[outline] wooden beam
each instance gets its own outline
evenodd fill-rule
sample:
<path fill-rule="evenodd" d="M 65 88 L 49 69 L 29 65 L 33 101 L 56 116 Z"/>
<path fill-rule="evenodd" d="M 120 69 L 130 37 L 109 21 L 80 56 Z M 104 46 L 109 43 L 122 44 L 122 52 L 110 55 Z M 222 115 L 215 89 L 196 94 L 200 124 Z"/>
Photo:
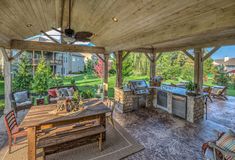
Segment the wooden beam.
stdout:
<path fill-rule="evenodd" d="M 126 51 L 128 52 L 122 57 L 122 61 L 123 61 L 127 58 L 130 53 L 130 51 Z"/>
<path fill-rule="evenodd" d="M 152 53 L 151 56 L 152 61 L 150 61 L 150 85 L 153 86 L 154 79 L 156 75 L 156 53 Z"/>
<path fill-rule="evenodd" d="M 219 47 L 215 47 L 208 53 L 204 56 L 202 60 L 203 62 L 215 53 L 220 47 L 219 45 Z"/>
<path fill-rule="evenodd" d="M 104 62 L 105 61 L 104 58 L 103 58 L 98 54 L 96 54 L 98 58 L 102 60 Z"/>
<path fill-rule="evenodd" d="M 194 57 L 186 50 L 182 50 L 182 52 L 184 52 L 190 59 L 194 61 Z"/>
<path fill-rule="evenodd" d="M 74 52 L 91 53 L 99 53 L 106 54 L 105 52 L 105 48 L 103 47 L 84 46 L 65 44 L 59 44 L 47 42 L 26 41 L 22 40 L 12 40 L 11 43 L 11 47 L 12 49 L 29 50 L 36 50 L 49 51 L 54 52 L 52 51 L 70 52 Z"/>
<path fill-rule="evenodd" d="M 13 56 L 9 58 L 10 61 L 14 60 L 20 56 L 24 51 L 20 50 L 22 51 L 19 51 Z"/>
<path fill-rule="evenodd" d="M 4 113 L 8 113 L 8 112 L 13 109 L 12 108 L 11 102 L 10 95 L 12 91 L 12 86 L 11 81 L 12 83 L 11 76 L 11 61 L 9 61 L 7 52 L 6 50 L 1 48 L 1 51 L 4 56 L 5 54 L 4 59 L 5 59 L 4 62 L 4 90 L 5 100 L 5 104 Z"/>
<path fill-rule="evenodd" d="M 116 73 L 117 71 L 116 78 L 116 87 L 121 88 L 122 86 L 122 69 L 123 55 L 122 56 L 123 52 L 124 51 L 119 51 L 115 53 L 116 59 Z M 124 56 L 125 57 L 127 54 Z"/>
<path fill-rule="evenodd" d="M 46 33 L 47 32 L 41 31 L 41 33 L 42 33 L 47 37 L 54 42 L 59 44 L 59 42 L 55 39 Z"/>
<path fill-rule="evenodd" d="M 108 65 L 109 55 L 105 54 L 104 55 L 104 60 L 103 75 L 103 98 L 107 97 L 108 95 L 108 72 L 109 74 Z"/>
<path fill-rule="evenodd" d="M 125 50 L 127 51 L 141 53 L 153 53 L 154 51 L 154 49 L 152 48 L 137 48 L 133 49 Z"/>
<path fill-rule="evenodd" d="M 156 61 L 161 57 L 162 53 L 161 51 L 157 56 L 155 60 Z"/>
<path fill-rule="evenodd" d="M 202 59 L 203 55 L 202 48 L 195 48 L 194 51 L 195 58 L 194 59 L 194 82 L 197 86 L 195 91 L 196 93 L 200 93 L 202 92 L 203 80 L 203 64 Z"/>
<path fill-rule="evenodd" d="M 1 51 L 5 61 L 9 61 L 10 59 L 5 48 L 1 47 L 0 48 Z"/>
<path fill-rule="evenodd" d="M 153 62 L 153 59 L 147 54 L 149 53 L 144 53 L 147 58 L 148 58 L 150 62 Z"/>

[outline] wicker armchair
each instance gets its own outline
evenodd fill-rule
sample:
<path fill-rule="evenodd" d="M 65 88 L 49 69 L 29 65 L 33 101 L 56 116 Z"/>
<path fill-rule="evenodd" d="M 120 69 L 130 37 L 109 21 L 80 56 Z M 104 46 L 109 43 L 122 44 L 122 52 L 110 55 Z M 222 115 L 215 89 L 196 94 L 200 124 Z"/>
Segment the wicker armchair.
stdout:
<path fill-rule="evenodd" d="M 230 157 L 235 158 L 235 152 L 227 151 L 217 145 L 216 146 L 216 141 L 217 141 L 221 138 L 224 133 L 220 133 L 217 140 L 215 141 L 210 141 L 206 143 L 205 142 L 202 146 L 202 150 L 203 158 L 205 160 L 229 160 L 231 159 L 226 159 L 225 155 Z"/>
<path fill-rule="evenodd" d="M 30 94 L 29 91 L 19 91 L 15 92 L 12 92 L 10 96 L 11 101 L 14 112 L 15 111 L 17 117 L 17 112 L 21 110 L 29 109 L 32 105 L 32 102 L 30 98 Z"/>

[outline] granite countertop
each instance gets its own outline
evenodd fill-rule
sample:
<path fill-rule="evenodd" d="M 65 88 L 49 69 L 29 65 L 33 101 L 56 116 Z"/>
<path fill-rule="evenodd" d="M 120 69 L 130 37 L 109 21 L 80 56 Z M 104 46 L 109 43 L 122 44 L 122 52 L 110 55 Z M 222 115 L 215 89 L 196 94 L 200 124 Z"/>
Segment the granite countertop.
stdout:
<path fill-rule="evenodd" d="M 162 86 L 160 87 L 151 87 L 149 88 L 154 88 L 159 91 L 162 91 L 169 92 L 176 95 L 183 96 L 189 96 L 185 93 L 187 93 L 187 89 L 178 87 L 168 86 Z M 205 92 L 197 96 L 195 96 L 195 98 L 208 95 L 208 93 L 205 93 Z"/>
<path fill-rule="evenodd" d="M 183 96 L 187 96 L 186 93 L 187 90 L 183 88 L 168 86 L 163 86 L 159 87 L 154 87 L 158 90 L 159 90 L 172 93 L 178 95 Z"/>

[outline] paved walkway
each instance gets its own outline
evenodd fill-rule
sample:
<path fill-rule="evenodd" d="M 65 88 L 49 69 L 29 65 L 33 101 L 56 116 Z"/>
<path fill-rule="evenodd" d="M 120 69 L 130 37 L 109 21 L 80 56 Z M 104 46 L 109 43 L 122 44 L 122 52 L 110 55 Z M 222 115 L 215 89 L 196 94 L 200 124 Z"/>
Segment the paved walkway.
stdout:
<path fill-rule="evenodd" d="M 145 109 L 141 109 L 137 111 L 124 114 L 115 113 L 115 119 L 134 137 L 142 144 L 145 146 L 145 150 L 144 150 L 126 158 L 128 160 L 146 160 L 144 159 L 160 160 L 164 159 L 169 160 L 177 160 L 188 159 L 192 160 L 201 159 L 201 145 L 205 142 L 216 138 L 218 132 L 227 131 L 229 127 L 235 130 L 235 97 L 229 97 L 229 101 L 222 101 L 215 98 L 213 103 L 209 102 L 208 109 L 208 120 L 204 120 L 199 123 L 193 124 L 173 116 L 159 109 L 149 110 Z M 3 121 L 3 117 L 0 120 L 0 157 L 3 157 L 7 150 L 7 136 L 5 127 Z M 22 111 L 18 116 L 20 121 L 22 120 L 27 111 Z"/>

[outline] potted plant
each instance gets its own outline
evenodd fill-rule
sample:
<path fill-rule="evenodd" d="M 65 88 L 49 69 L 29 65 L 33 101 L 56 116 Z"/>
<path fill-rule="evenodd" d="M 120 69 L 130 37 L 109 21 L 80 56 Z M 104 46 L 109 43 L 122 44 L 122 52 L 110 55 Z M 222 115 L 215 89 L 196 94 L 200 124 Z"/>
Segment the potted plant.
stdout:
<path fill-rule="evenodd" d="M 191 81 L 189 81 L 186 85 L 186 90 L 187 88 L 186 94 L 190 96 L 196 96 L 197 94 L 195 92 L 196 87 L 197 89 L 197 85 Z"/>
<path fill-rule="evenodd" d="M 71 102 L 73 106 L 74 110 L 78 110 L 79 109 L 80 97 L 79 92 L 77 91 L 75 91 L 73 95 L 72 101 Z"/>

